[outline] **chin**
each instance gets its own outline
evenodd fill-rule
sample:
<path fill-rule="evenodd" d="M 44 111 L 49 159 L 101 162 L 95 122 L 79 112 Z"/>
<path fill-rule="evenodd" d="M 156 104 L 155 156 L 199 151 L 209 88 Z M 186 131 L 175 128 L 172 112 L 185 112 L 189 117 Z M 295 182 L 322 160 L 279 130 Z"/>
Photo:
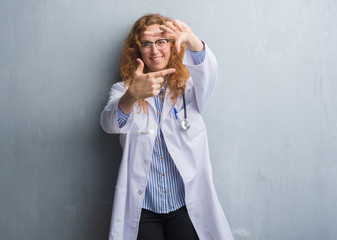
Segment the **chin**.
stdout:
<path fill-rule="evenodd" d="M 166 69 L 166 66 L 162 65 L 164 66 L 152 66 L 148 68 L 151 72 L 161 71 L 162 70 Z"/>

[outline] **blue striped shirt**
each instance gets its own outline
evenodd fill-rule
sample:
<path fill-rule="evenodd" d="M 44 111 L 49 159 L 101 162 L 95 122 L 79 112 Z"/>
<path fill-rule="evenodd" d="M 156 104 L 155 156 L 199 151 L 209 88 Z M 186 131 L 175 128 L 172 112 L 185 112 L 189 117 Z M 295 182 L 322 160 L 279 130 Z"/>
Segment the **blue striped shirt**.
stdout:
<path fill-rule="evenodd" d="M 184 184 L 180 174 L 174 163 L 173 159 L 168 151 L 160 126 L 161 120 L 161 114 L 163 106 L 162 97 L 165 91 L 166 82 L 158 95 L 154 97 L 155 102 L 158 128 L 152 155 L 152 162 L 151 162 L 143 204 L 142 208 L 158 213 L 167 213 L 176 210 L 185 205 L 185 195 Z M 117 110 L 119 127 L 122 128 L 126 123 L 130 115 L 124 114 L 118 106 Z M 199 64 L 203 62 L 205 58 L 205 50 L 198 52 L 191 52 L 195 64 Z"/>
<path fill-rule="evenodd" d="M 152 162 L 150 166 L 149 174 L 143 204 L 143 208 L 158 213 L 167 213 L 176 210 L 185 205 L 185 194 L 183 181 L 177 169 L 171 156 L 168 151 L 160 126 L 161 120 L 161 114 L 163 106 L 162 98 L 165 88 L 165 83 L 160 93 L 154 97 L 155 101 L 157 116 L 157 123 L 159 127 L 156 136 L 152 156 Z"/>

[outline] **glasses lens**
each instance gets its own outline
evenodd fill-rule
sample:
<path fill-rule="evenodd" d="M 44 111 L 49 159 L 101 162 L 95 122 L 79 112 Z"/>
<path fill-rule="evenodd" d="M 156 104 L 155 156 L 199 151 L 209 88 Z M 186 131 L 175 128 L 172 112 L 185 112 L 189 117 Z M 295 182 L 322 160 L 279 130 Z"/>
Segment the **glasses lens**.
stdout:
<path fill-rule="evenodd" d="M 147 52 L 151 50 L 152 44 L 151 42 L 145 42 L 141 43 L 141 49 L 143 52 Z"/>
<path fill-rule="evenodd" d="M 166 48 L 168 44 L 168 41 L 165 39 L 161 39 L 159 40 L 158 40 L 154 43 L 156 43 L 156 47 L 160 50 L 162 50 Z"/>

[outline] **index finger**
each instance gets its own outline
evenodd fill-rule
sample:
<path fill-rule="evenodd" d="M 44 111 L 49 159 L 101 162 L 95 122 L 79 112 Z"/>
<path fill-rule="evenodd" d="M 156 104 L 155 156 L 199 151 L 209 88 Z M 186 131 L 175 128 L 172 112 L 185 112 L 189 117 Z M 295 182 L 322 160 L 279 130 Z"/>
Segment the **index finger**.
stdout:
<path fill-rule="evenodd" d="M 142 33 L 146 36 L 159 37 L 161 37 L 163 35 L 164 31 L 145 31 Z"/>
<path fill-rule="evenodd" d="M 163 77 L 167 75 L 175 72 L 175 69 L 174 68 L 170 68 L 168 69 L 163 70 L 156 72 L 154 72 L 151 74 L 155 77 Z"/>
<path fill-rule="evenodd" d="M 180 21 L 175 19 L 174 21 L 173 19 L 173 24 L 178 27 L 180 31 L 183 31 L 183 28 L 181 23 L 183 22 Z"/>

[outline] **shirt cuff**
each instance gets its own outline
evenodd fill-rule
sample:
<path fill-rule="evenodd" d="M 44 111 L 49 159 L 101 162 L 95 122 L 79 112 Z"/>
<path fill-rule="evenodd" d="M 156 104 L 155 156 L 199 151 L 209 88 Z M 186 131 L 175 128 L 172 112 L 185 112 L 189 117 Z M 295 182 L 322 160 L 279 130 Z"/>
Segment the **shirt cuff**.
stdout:
<path fill-rule="evenodd" d="M 205 48 L 204 50 L 197 52 L 190 51 L 190 52 L 195 64 L 197 65 L 202 63 L 204 61 L 205 57 Z"/>
<path fill-rule="evenodd" d="M 119 128 L 121 128 L 125 125 L 127 121 L 130 116 L 130 114 L 124 114 L 118 105 L 117 108 L 118 122 Z"/>

